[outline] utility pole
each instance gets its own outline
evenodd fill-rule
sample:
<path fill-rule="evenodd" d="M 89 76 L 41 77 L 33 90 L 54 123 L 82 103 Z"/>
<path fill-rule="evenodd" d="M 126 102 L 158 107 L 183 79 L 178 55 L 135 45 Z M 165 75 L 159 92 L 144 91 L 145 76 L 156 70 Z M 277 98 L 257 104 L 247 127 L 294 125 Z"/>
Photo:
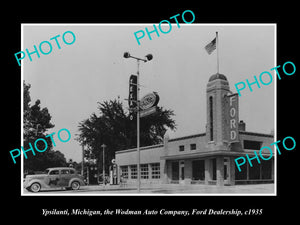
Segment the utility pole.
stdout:
<path fill-rule="evenodd" d="M 84 146 L 82 142 L 82 156 L 81 169 L 81 175 L 84 176 Z"/>
<path fill-rule="evenodd" d="M 103 149 L 103 166 L 102 170 L 103 174 L 102 173 L 103 179 L 103 185 L 105 185 L 105 149 L 106 145 L 104 144 L 101 145 L 101 146 Z"/>

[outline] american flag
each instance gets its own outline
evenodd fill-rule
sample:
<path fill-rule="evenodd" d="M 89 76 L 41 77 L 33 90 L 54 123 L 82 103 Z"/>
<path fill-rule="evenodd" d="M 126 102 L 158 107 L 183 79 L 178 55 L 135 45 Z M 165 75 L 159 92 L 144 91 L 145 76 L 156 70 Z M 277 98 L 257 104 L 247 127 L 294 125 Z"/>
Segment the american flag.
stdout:
<path fill-rule="evenodd" d="M 214 38 L 210 43 L 205 46 L 205 49 L 209 55 L 216 49 L 216 38 Z"/>

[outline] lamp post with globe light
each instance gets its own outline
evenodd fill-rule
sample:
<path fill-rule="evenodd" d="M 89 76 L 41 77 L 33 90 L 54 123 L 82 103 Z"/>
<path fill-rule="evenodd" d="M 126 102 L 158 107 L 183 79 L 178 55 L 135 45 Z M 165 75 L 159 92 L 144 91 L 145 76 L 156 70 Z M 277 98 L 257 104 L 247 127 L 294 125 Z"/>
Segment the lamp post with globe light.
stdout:
<path fill-rule="evenodd" d="M 140 109 L 139 88 L 139 71 L 140 61 L 146 62 L 152 60 L 153 58 L 152 54 L 147 54 L 144 59 L 142 58 L 135 57 L 131 55 L 130 54 L 129 52 L 125 52 L 123 56 L 125 57 L 123 58 L 132 58 L 137 60 L 137 100 L 137 105 L 136 109 L 137 115 L 137 176 L 138 184 L 137 191 L 140 192 Z"/>

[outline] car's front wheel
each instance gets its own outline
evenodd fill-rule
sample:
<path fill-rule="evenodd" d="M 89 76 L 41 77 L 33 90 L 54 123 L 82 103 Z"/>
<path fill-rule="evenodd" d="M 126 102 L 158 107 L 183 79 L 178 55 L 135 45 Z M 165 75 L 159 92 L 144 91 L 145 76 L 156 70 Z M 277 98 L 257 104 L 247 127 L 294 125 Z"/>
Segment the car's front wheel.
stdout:
<path fill-rule="evenodd" d="M 80 186 L 80 183 L 77 181 L 73 181 L 71 184 L 71 189 L 74 190 L 79 190 Z"/>
<path fill-rule="evenodd" d="M 35 193 L 39 192 L 41 188 L 41 185 L 38 183 L 33 183 L 30 187 L 30 191 L 31 191 Z"/>

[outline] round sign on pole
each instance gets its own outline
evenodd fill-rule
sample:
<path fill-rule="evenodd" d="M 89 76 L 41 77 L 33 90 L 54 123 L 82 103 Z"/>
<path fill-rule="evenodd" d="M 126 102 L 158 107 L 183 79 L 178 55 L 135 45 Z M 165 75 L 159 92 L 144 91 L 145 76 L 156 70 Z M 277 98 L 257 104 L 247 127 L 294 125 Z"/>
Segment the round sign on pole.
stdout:
<path fill-rule="evenodd" d="M 157 105 L 159 101 L 159 97 L 157 93 L 155 92 L 151 92 L 153 93 L 150 93 L 146 95 L 141 99 L 140 104 L 140 108 L 143 110 L 145 110 Z"/>

